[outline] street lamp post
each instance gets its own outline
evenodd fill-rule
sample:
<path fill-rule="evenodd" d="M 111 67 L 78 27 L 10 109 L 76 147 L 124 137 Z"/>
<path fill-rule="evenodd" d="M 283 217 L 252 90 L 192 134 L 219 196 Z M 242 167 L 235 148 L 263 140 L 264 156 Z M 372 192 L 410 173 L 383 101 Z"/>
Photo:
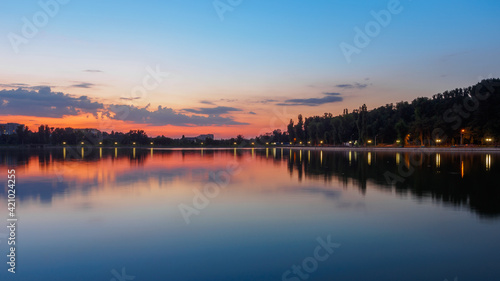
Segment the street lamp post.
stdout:
<path fill-rule="evenodd" d="M 465 131 L 463 128 L 461 131 L 461 134 L 460 145 L 463 145 L 463 135 Z"/>

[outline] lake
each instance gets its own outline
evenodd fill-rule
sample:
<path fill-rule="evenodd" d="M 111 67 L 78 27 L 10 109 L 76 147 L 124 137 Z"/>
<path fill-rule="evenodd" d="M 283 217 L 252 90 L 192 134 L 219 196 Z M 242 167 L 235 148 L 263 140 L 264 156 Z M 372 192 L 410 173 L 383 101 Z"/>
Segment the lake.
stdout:
<path fill-rule="evenodd" d="M 294 280 L 500 280 L 500 153 L 421 153 L 343 150 L 330 151 L 281 148 L 245 149 L 220 149 L 74 148 L 38 150 L 0 149 L 0 170 L 3 176 L 0 191 L 1 217 L 8 226 L 8 200 L 7 169 L 16 169 L 16 274 L 8 272 L 8 227 L 0 230 L 2 262 L 0 280 L 102 280 L 111 281 L 134 280 Z"/>

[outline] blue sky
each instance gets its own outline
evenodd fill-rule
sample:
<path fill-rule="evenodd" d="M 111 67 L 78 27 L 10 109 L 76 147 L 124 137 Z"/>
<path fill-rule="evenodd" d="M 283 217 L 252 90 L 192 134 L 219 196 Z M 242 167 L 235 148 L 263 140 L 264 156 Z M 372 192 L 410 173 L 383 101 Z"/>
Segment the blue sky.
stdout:
<path fill-rule="evenodd" d="M 147 76 L 146 67 L 158 67 L 170 76 L 140 99 L 134 99 L 133 107 L 161 106 L 173 109 L 176 113 L 189 115 L 207 106 L 199 101 L 210 101 L 212 107 L 238 108 L 224 116 L 248 124 L 248 130 L 254 132 L 268 122 L 273 111 L 286 111 L 290 116 L 320 114 L 324 112 L 341 113 L 344 108 L 355 109 L 365 102 L 370 108 L 402 100 L 411 100 L 418 96 L 429 96 L 445 90 L 472 85 L 482 77 L 500 77 L 500 37 L 498 33 L 500 5 L 498 1 L 275 1 L 242 1 L 224 13 L 222 21 L 214 7 L 214 1 L 83 1 L 71 0 L 66 4 L 59 4 L 59 9 L 26 44 L 20 44 L 17 55 L 9 39 L 9 33 L 22 36 L 23 16 L 32 21 L 35 14 L 43 10 L 38 1 L 1 1 L 0 50 L 0 89 L 12 89 L 15 82 L 33 86 L 50 86 L 53 91 L 78 96 L 85 96 L 104 104 L 116 104 Z M 350 64 L 339 47 L 342 42 L 354 45 L 355 27 L 363 29 L 374 19 L 371 13 L 389 9 L 387 5 L 397 5 L 403 11 L 392 15 L 388 25 L 381 28 L 359 54 L 352 54 Z M 286 105 L 286 100 L 319 99 L 327 103 L 315 105 L 295 103 Z M 324 93 L 339 93 L 342 99 L 326 99 Z M 356 83 L 365 87 L 337 87 L 339 85 Z M 238 2 L 221 0 L 222 5 Z"/>

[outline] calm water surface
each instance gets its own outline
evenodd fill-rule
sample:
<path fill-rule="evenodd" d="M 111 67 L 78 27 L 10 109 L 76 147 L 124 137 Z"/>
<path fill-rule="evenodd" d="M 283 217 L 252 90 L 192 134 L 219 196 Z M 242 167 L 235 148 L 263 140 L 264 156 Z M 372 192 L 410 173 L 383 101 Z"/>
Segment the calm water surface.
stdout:
<path fill-rule="evenodd" d="M 39 151 L 25 151 L 14 149 L 0 149 L 0 170 L 4 179 L 0 184 L 0 216 L 7 225 L 7 169 L 15 168 L 17 179 L 17 262 L 15 275 L 7 272 L 7 231 L 5 227 L 0 232 L 2 262 L 0 280 L 34 280 L 38 281 L 77 280 L 175 280 L 437 280 L 500 280 L 500 155 L 492 153 L 417 153 L 289 150 L 285 148 L 208 150 L 90 149 L 61 149 Z"/>

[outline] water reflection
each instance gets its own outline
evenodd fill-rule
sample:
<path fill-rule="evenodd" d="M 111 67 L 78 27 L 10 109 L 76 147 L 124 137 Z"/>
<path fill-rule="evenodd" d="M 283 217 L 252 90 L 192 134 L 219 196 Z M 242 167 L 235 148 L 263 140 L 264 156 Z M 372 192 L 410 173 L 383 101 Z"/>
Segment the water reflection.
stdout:
<path fill-rule="evenodd" d="M 308 280 L 372 280 L 374 275 L 379 280 L 441 280 L 451 272 L 459 272 L 464 280 L 495 280 L 499 275 L 498 267 L 492 266 L 500 257 L 500 245 L 495 242 L 500 232 L 499 188 L 496 180 L 499 170 L 499 153 L 416 153 L 344 150 L 340 151 L 271 148 L 259 149 L 209 149 L 95 148 L 86 146 L 83 150 L 69 147 L 51 150 L 34 150 L 0 149 L 0 170 L 15 166 L 18 179 L 18 198 L 22 219 L 20 256 L 23 261 L 18 280 L 111 280 L 111 269 L 123 267 L 138 280 L 281 280 L 284 270 L 310 256 L 317 244 L 315 238 L 331 235 L 333 241 L 342 243 L 342 247 L 318 267 Z M 209 184 L 227 183 L 217 197 L 211 197 L 206 208 L 197 209 L 199 215 L 193 215 L 191 224 L 187 226 L 178 209 L 179 204 L 203 203 L 198 194 Z M 239 172 L 229 177 L 219 177 L 229 164 L 238 166 Z M 54 277 L 54 268 L 39 259 L 50 254 L 50 263 L 56 264 L 58 279 Z M 5 202 L 7 186 L 5 180 L 0 186 L 0 199 Z M 0 272 L 0 280 L 9 280 L 4 273 Z M 42 243 L 57 238 L 57 244 Z M 405 275 L 394 274 L 396 269 Z"/>
<path fill-rule="evenodd" d="M 367 182 L 372 182 L 379 189 L 395 191 L 397 195 L 409 192 L 416 198 L 431 198 L 450 206 L 463 206 L 484 217 L 498 217 L 500 213 L 500 205 L 497 200 L 500 196 L 497 176 L 500 170 L 494 159 L 499 158 L 499 154 L 461 153 L 406 153 L 342 151 L 334 152 L 319 150 L 307 150 L 307 158 L 302 157 L 303 150 L 280 149 L 279 155 L 276 148 L 272 148 L 273 157 L 269 159 L 269 148 L 262 149 L 252 148 L 247 150 L 234 148 L 232 152 L 234 160 L 247 157 L 255 161 L 272 161 L 278 163 L 286 163 L 290 174 L 300 182 L 306 179 L 321 179 L 327 182 L 338 180 L 346 185 L 351 182 L 364 194 L 367 188 Z M 149 171 L 161 178 L 163 174 L 170 178 L 172 169 L 180 172 L 177 176 L 189 174 L 188 170 L 194 168 L 214 168 L 212 162 L 206 167 L 206 161 L 212 161 L 216 156 L 231 152 L 227 150 L 200 149 L 196 150 L 171 150 L 131 148 L 104 148 L 81 147 L 78 154 L 75 148 L 66 147 L 59 149 L 38 151 L 10 150 L 0 150 L 0 166 L 13 165 L 28 172 L 25 177 L 32 178 L 33 186 L 27 187 L 19 196 L 20 200 L 28 198 L 39 198 L 43 203 L 51 202 L 54 195 L 65 193 L 69 186 L 80 186 L 85 189 L 103 186 L 102 181 L 111 176 L 116 182 L 125 175 L 145 173 L 137 167 L 147 166 Z M 80 167 L 85 163 L 93 163 L 91 167 L 87 165 L 85 173 Z M 5 182 L 4 187 L 0 192 L 1 197 L 6 195 Z M 397 178 L 394 182 L 388 180 L 391 176 Z M 120 176 L 116 175 L 117 171 L 124 171 Z M 486 163 L 481 166 L 476 163 Z M 45 179 L 41 184 L 39 179 Z"/>

